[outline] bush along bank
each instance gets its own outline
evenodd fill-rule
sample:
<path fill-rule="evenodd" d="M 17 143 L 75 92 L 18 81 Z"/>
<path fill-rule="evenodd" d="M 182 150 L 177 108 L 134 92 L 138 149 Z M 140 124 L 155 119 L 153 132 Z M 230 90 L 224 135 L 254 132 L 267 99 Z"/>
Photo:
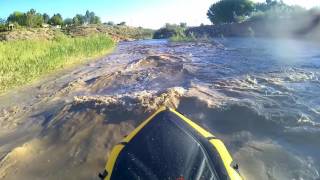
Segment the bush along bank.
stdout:
<path fill-rule="evenodd" d="M 180 25 L 172 24 L 166 24 L 165 26 L 154 32 L 154 34 L 153 38 L 156 39 L 168 39 L 172 42 L 212 42 L 212 38 L 211 40 L 205 33 L 201 34 L 197 33 L 198 34 L 193 33 L 195 32 L 189 31 L 190 27 L 186 27 L 188 26 L 184 23 L 180 23 Z"/>

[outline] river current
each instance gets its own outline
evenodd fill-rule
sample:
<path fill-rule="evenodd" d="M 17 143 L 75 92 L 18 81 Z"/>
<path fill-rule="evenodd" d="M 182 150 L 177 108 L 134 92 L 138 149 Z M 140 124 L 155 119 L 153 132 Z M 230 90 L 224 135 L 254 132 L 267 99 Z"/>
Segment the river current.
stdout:
<path fill-rule="evenodd" d="M 215 39 L 214 43 L 171 43 L 165 40 L 151 40 L 127 42 L 121 42 L 114 53 L 98 60 L 48 77 L 45 80 L 1 96 L 0 137 L 0 179 L 44 179 L 95 179 L 98 172 L 102 170 L 109 153 L 113 146 L 132 130 L 147 116 L 163 104 L 172 106 L 223 140 L 240 168 L 240 172 L 245 179 L 306 179 L 315 180 L 320 179 L 320 45 L 315 42 L 286 39 L 238 38 Z"/>

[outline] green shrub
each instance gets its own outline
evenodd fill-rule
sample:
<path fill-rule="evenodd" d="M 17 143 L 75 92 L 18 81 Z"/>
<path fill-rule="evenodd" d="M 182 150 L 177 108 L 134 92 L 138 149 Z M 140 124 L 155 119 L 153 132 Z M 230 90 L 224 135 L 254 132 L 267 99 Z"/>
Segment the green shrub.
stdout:
<path fill-rule="evenodd" d="M 0 32 L 8 31 L 7 30 L 7 26 L 4 24 L 0 24 Z"/>
<path fill-rule="evenodd" d="M 27 13 L 17 12 L 19 11 L 13 12 L 15 13 L 10 14 L 7 20 L 8 22 L 12 23 L 16 23 L 20 25 L 20 26 L 35 27 L 40 27 L 44 21 L 42 14 L 38 13 L 33 9 L 30 9 Z"/>
<path fill-rule="evenodd" d="M 170 41 L 175 42 L 192 42 L 197 41 L 197 38 L 193 35 L 195 34 L 191 33 L 188 35 L 187 35 L 183 32 L 181 32 L 177 34 L 176 35 L 171 37 L 170 40 Z"/>
<path fill-rule="evenodd" d="M 172 24 L 167 23 L 165 26 L 154 32 L 153 37 L 155 39 L 165 39 L 177 36 L 178 37 L 183 36 L 184 32 L 187 28 L 187 25 L 184 23 L 180 23 L 180 25 Z"/>

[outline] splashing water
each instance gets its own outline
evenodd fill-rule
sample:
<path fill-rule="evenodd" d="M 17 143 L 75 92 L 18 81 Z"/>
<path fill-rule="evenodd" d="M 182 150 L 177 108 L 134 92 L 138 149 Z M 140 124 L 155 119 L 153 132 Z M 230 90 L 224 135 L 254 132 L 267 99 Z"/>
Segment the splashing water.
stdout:
<path fill-rule="evenodd" d="M 0 97 L 0 126 L 0 178 L 9 179 L 68 179 L 72 178 L 95 179 L 98 172 L 102 169 L 112 147 L 153 111 L 163 104 L 174 107 L 215 134 L 225 142 L 235 159 L 240 165 L 240 171 L 246 179 L 319 179 L 320 163 L 320 98 L 319 94 L 320 90 L 320 57 L 318 44 L 296 40 L 279 40 L 236 38 L 216 39 L 219 45 L 200 43 L 170 43 L 166 41 L 140 41 L 120 43 L 115 53 L 100 60 L 49 77 L 37 84 L 22 88 Z"/>

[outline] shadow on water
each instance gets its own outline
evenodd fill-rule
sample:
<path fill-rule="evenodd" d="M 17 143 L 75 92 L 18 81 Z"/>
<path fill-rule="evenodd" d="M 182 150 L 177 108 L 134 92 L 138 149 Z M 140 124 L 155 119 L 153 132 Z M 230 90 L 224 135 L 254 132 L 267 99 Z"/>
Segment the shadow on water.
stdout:
<path fill-rule="evenodd" d="M 192 97 L 190 98 L 185 98 L 181 99 L 179 107 L 178 106 L 179 111 L 185 114 L 206 127 L 211 131 L 220 133 L 225 134 L 230 134 L 239 132 L 244 131 L 248 131 L 254 134 L 262 136 L 268 134 L 278 135 L 283 128 L 278 126 L 276 123 L 269 120 L 265 117 L 259 114 L 253 109 L 249 106 L 245 104 L 235 104 L 221 108 L 211 108 L 205 103 L 197 100 L 197 98 Z"/>
<path fill-rule="evenodd" d="M 320 149 L 320 144 L 311 144 L 308 142 L 316 142 L 320 133 L 304 133 L 288 132 L 284 125 L 271 120 L 260 114 L 254 108 L 244 103 L 227 104 L 220 107 L 209 107 L 207 103 L 201 101 L 195 97 L 187 97 L 181 99 L 178 109 L 181 112 L 223 140 L 233 155 L 236 161 L 240 162 L 240 169 L 247 179 L 294 179 L 298 178 L 307 179 L 317 179 L 319 176 L 318 169 L 320 169 L 318 149 Z"/>

